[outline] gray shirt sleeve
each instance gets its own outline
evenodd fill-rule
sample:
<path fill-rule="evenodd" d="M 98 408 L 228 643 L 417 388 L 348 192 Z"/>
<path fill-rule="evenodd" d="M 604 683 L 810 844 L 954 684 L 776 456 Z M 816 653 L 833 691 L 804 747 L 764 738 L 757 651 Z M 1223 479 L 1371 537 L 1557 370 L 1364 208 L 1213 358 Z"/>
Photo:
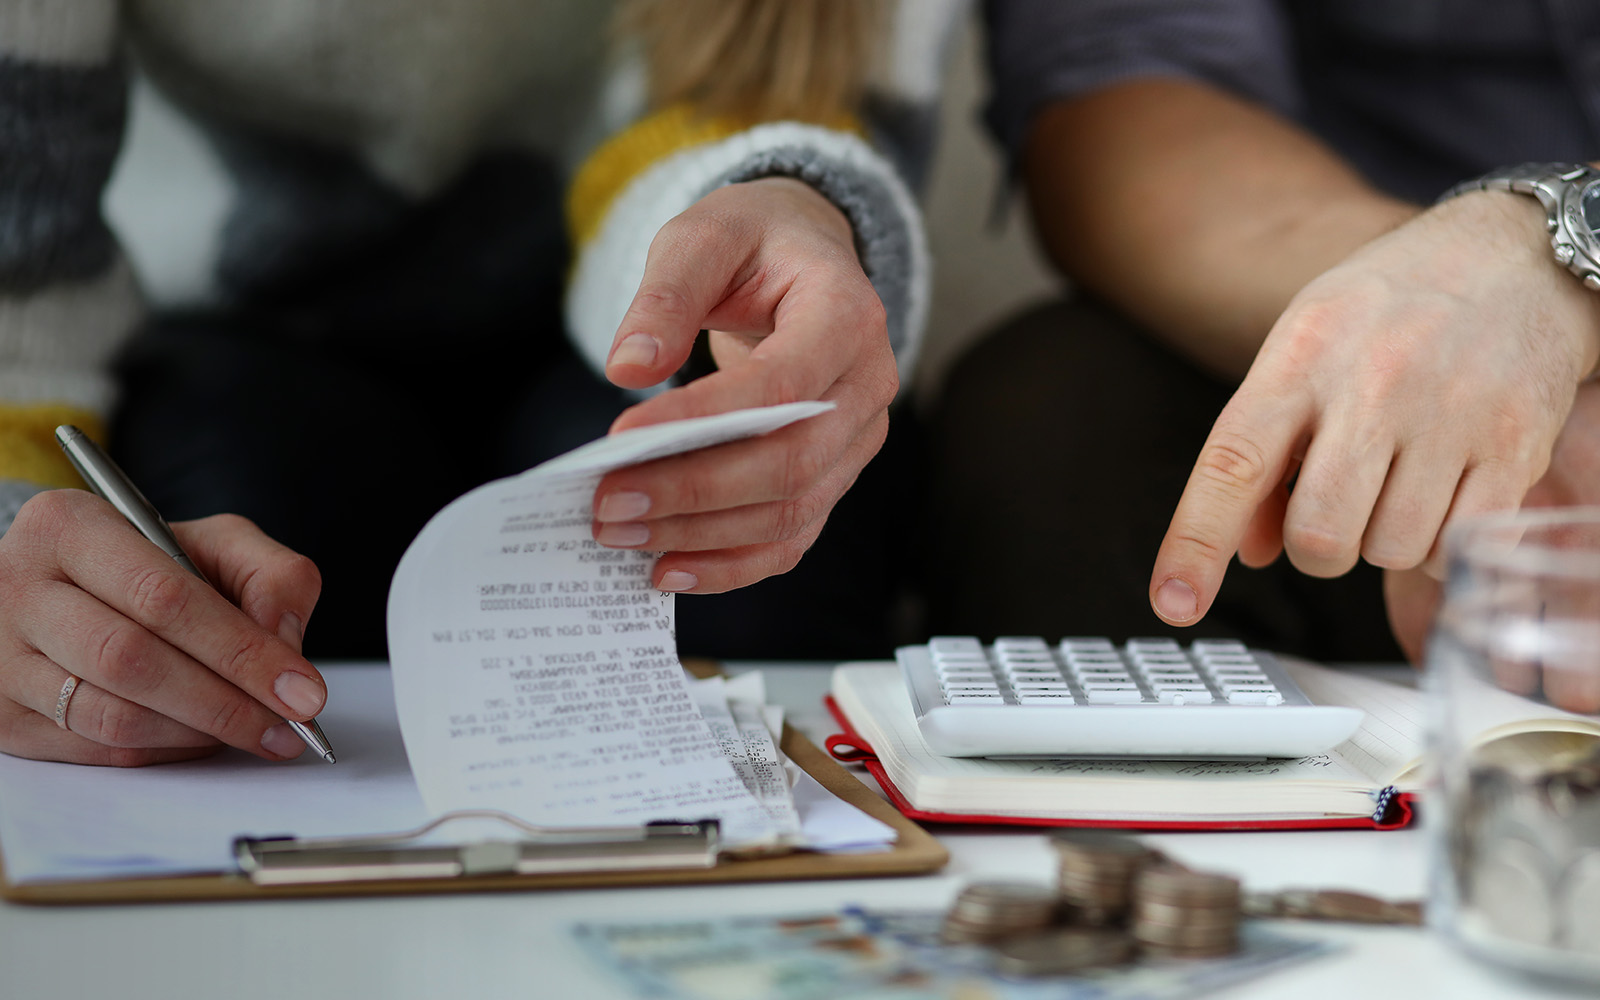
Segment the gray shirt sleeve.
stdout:
<path fill-rule="evenodd" d="M 1172 77 L 1204 80 L 1294 117 L 1303 102 L 1296 83 L 1289 31 L 1275 0 L 985 0 L 987 44 L 993 90 L 985 112 L 987 124 L 1014 160 L 1020 153 L 1034 115 L 1051 101 L 1084 95 L 1136 77 Z"/>

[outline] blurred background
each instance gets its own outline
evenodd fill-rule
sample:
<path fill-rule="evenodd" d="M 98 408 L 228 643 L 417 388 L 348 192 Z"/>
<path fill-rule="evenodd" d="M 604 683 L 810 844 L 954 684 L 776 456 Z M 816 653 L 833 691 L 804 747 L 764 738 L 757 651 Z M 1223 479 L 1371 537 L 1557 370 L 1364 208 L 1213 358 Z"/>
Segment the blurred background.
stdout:
<path fill-rule="evenodd" d="M 940 140 L 924 201 L 935 262 L 934 285 L 927 344 L 916 383 L 925 399 L 962 346 L 1023 304 L 1047 294 L 1059 284 L 1034 248 L 1031 234 L 1014 199 L 1001 226 L 994 219 L 1003 163 L 978 119 L 984 98 L 981 40 L 975 20 L 968 20 L 956 40 L 949 63 Z M 209 239 L 230 198 L 230 186 L 203 140 L 149 87 L 141 83 L 135 87 L 128 140 L 107 194 L 107 212 L 146 288 L 163 301 L 195 301 L 207 284 L 197 265 L 214 257 L 200 242 Z"/>

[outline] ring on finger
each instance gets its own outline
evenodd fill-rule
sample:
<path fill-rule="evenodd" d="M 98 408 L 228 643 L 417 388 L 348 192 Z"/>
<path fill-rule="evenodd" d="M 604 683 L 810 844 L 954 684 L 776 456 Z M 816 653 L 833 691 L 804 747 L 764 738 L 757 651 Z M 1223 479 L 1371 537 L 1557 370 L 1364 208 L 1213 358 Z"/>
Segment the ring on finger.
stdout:
<path fill-rule="evenodd" d="M 63 730 L 68 730 L 66 719 L 71 700 L 80 682 L 77 676 L 68 674 L 67 679 L 63 684 L 60 690 L 54 712 L 54 720 L 57 726 Z"/>

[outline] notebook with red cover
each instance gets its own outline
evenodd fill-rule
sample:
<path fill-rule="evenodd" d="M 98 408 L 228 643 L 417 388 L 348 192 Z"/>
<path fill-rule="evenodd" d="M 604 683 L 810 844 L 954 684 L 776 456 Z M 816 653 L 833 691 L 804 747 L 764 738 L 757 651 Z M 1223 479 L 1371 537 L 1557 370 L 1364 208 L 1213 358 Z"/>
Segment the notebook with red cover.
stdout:
<path fill-rule="evenodd" d="M 943 757 L 933 753 L 921 738 L 898 667 L 892 662 L 849 663 L 836 667 L 826 704 L 844 731 L 826 740 L 829 751 L 839 760 L 863 762 L 894 805 L 910 818 L 924 822 L 1097 827 L 1155 830 L 1224 830 L 1348 828 L 1395 829 L 1411 822 L 1422 754 L 1423 695 L 1414 688 L 1290 660 L 1285 666 L 1316 703 L 1362 707 L 1367 717 L 1355 736 L 1326 755 L 1296 760 L 1234 761 L 1023 760 Z"/>

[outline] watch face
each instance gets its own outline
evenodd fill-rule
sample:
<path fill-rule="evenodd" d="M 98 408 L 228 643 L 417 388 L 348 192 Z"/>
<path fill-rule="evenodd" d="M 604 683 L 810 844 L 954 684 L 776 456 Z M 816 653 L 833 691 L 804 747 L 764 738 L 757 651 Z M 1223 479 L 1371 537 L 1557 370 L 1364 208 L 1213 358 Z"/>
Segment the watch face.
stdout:
<path fill-rule="evenodd" d="M 1587 229 L 1592 234 L 1600 231 L 1600 180 L 1595 180 L 1587 183 L 1582 192 L 1581 203 L 1584 221 Z"/>

